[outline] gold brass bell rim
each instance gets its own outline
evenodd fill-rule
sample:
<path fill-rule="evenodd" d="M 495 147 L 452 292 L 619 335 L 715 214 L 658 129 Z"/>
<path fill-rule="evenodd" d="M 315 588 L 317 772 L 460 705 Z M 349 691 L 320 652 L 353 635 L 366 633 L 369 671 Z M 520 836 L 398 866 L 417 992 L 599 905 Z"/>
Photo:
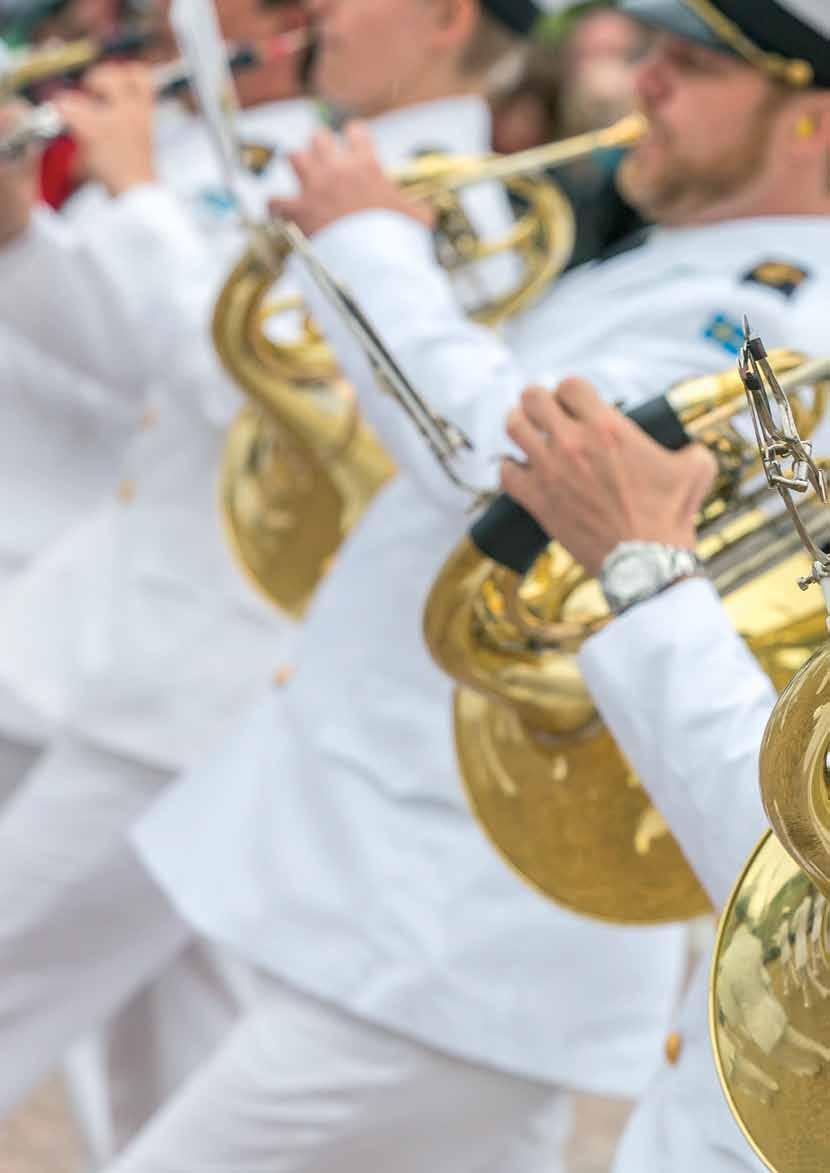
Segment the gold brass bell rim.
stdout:
<path fill-rule="evenodd" d="M 557 777 L 554 763 L 551 786 L 560 788 L 557 811 L 547 818 L 539 800 L 541 772 L 535 768 L 549 752 L 547 747 L 538 751 L 539 763 L 524 730 L 506 706 L 470 688 L 458 687 L 454 696 L 454 729 L 459 774 L 469 807 L 486 837 L 512 872 L 541 896 L 576 915 L 615 925 L 646 926 L 683 922 L 711 912 L 711 902 L 640 786 L 628 786 L 620 775 L 628 769 L 620 757 L 618 774 L 597 770 L 598 801 L 591 805 L 585 791 L 583 768 L 577 766 L 573 777 L 579 780 L 579 792 L 569 796 L 561 788 L 567 785 L 567 777 Z M 653 853 L 638 857 L 632 842 L 626 843 L 620 833 L 620 810 L 631 825 L 654 814 L 659 826 Z M 534 769 L 517 768 L 515 753 L 520 730 L 524 752 L 532 756 Z M 565 815 L 571 817 L 570 827 L 582 833 L 583 846 L 569 842 Z M 562 739 L 562 746 L 581 753 L 579 733 Z M 600 755 L 615 750 L 606 732 Z M 629 884 L 620 884 L 621 874 L 628 871 Z M 607 860 L 616 858 L 619 868 L 609 868 Z M 557 793 L 545 781 L 545 789 L 553 798 Z M 500 776 L 504 775 L 504 789 L 498 794 Z M 582 744 L 590 747 L 590 735 Z"/>
<path fill-rule="evenodd" d="M 827 950 L 827 904 L 815 885 L 786 850 L 773 831 L 767 831 L 753 851 L 730 896 L 718 927 L 710 979 L 709 1030 L 715 1064 L 725 1099 L 748 1145 L 771 1173 L 822 1173 L 830 1167 L 830 1131 L 824 1123 L 830 1091 L 830 957 Z"/>
<path fill-rule="evenodd" d="M 727 934 L 731 926 L 731 913 L 737 900 L 744 889 L 747 879 L 758 863 L 766 858 L 774 844 L 780 847 L 771 830 L 767 830 L 749 858 L 718 921 L 715 943 L 712 958 L 709 988 L 708 1020 L 710 1043 L 720 1085 L 731 1113 L 746 1141 L 756 1155 L 772 1173 L 779 1173 L 767 1160 L 746 1123 L 742 1112 L 737 1104 L 732 1090 L 731 1081 L 727 1075 L 720 1046 L 717 989 L 717 973 Z"/>
<path fill-rule="evenodd" d="M 284 591 L 282 583 L 276 584 L 262 570 L 250 551 L 251 542 L 245 540 L 244 527 L 239 524 L 236 507 L 232 497 L 239 485 L 239 470 L 249 460 L 251 435 L 256 431 L 262 418 L 262 409 L 252 402 L 242 407 L 228 434 L 222 456 L 217 488 L 218 508 L 221 531 L 231 553 L 234 565 L 247 583 L 264 604 L 277 607 L 292 620 L 298 621 L 302 619 L 310 603 L 311 591 Z"/>

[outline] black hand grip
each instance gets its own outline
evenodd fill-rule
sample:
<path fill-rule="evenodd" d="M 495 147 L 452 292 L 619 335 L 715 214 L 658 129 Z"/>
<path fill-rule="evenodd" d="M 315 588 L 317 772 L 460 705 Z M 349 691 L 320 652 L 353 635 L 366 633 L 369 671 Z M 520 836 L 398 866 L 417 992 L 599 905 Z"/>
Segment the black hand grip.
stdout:
<path fill-rule="evenodd" d="M 527 573 L 552 539 L 526 510 L 506 494 L 495 499 L 470 530 L 471 539 L 482 554 L 503 566 L 523 575 Z M 666 396 L 660 396 L 628 412 L 627 416 L 662 446 L 673 451 L 680 450 L 691 441 Z"/>
<path fill-rule="evenodd" d="M 663 447 L 672 451 L 679 451 L 690 443 L 690 439 L 675 411 L 672 407 L 667 397 L 663 395 L 649 401 L 626 413 L 627 417 L 637 424 L 653 439 Z"/>
<path fill-rule="evenodd" d="M 527 573 L 551 540 L 543 529 L 525 509 L 505 493 L 495 499 L 470 529 L 470 538 L 482 554 L 500 564 L 521 574 Z"/>

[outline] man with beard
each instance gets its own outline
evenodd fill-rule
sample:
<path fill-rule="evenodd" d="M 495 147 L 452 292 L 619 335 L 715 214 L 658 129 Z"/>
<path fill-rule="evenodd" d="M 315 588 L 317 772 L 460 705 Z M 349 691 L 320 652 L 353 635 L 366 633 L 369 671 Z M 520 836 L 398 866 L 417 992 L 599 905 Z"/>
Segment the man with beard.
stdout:
<path fill-rule="evenodd" d="M 539 387 L 527 390 L 509 418 L 508 430 L 523 459 L 503 465 L 502 487 L 526 508 L 603 586 L 614 620 L 584 644 L 578 662 L 600 716 L 667 821 L 719 911 L 725 906 L 745 862 L 768 825 L 758 786 L 758 756 L 764 730 L 776 699 L 772 683 L 741 638 L 695 554 L 697 514 L 716 470 L 712 456 L 700 448 L 668 453 L 606 403 L 589 382 L 571 378 L 552 393 Z M 628 1124 L 613 1167 L 615 1173 L 763 1170 L 731 1116 L 716 1076 L 708 1025 L 709 957 L 703 959 L 679 1014 L 667 1060 Z M 822 66 L 794 134 L 810 148 L 791 168 L 790 182 L 798 185 L 803 215 L 826 217 L 830 209 L 830 77 Z M 771 274 L 770 295 L 791 322 L 790 303 L 799 301 L 798 318 L 816 323 L 810 334 L 796 332 L 787 340 L 817 354 L 826 354 L 826 318 L 830 294 L 826 263 L 803 282 L 785 282 L 785 271 Z M 799 3 L 785 6 L 723 5 L 762 46 L 767 27 L 789 32 L 791 50 L 799 43 L 808 58 L 802 23 L 827 39 L 830 21 L 823 4 Z M 705 220 L 705 205 L 657 163 L 659 147 L 628 168 L 628 182 L 658 215 Z M 764 155 L 770 149 L 769 128 L 788 107 L 788 92 L 775 88 L 759 104 L 767 119 L 738 157 L 760 205 L 769 213 L 782 204 L 774 183 L 764 182 Z M 715 32 L 687 6 L 642 2 L 636 6 L 655 26 L 683 32 L 709 51 L 727 48 Z M 727 152 L 714 180 L 694 167 L 695 187 L 740 215 L 740 172 Z M 825 457 L 830 430 L 824 420 L 815 439 L 816 455 Z M 816 220 L 811 259 L 816 260 L 826 228 Z M 787 149 L 779 126 L 776 150 Z M 777 190 L 786 192 L 786 177 L 782 175 Z"/>

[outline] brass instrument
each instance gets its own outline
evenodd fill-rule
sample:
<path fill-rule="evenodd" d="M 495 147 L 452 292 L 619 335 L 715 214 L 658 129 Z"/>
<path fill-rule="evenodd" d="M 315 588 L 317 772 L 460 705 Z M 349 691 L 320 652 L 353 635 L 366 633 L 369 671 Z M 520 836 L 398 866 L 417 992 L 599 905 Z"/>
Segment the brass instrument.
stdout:
<path fill-rule="evenodd" d="M 584 640 L 607 621 L 607 608 L 599 586 L 514 503 L 503 497 L 489 510 L 445 566 L 428 600 L 423 628 L 433 659 L 458 683 L 453 707 L 459 768 L 473 811 L 504 860 L 544 895 L 578 913 L 617 923 L 646 924 L 684 919 L 708 911 L 708 899 L 677 844 L 600 719 L 574 657 Z M 745 484 L 758 463 L 731 421 L 746 405 L 742 380 L 732 372 L 679 385 L 629 415 L 666 447 L 680 448 L 694 438 L 711 446 L 722 472 L 702 520 L 699 552 L 737 627 L 777 686 L 782 688 L 823 637 L 823 619 L 812 601 L 802 597 L 772 611 L 763 600 L 805 562 L 789 526 L 767 516 Z M 789 393 L 822 381 L 811 403 L 798 404 L 805 429 L 814 425 L 823 413 L 830 382 L 830 362 L 805 363 L 802 355 L 782 351 L 773 360 Z M 830 517 L 815 522 L 830 540 Z"/>
<path fill-rule="evenodd" d="M 17 65 L 12 65 L 6 77 L 0 67 L 0 98 L 48 76 L 81 70 L 106 54 L 105 47 L 97 42 L 85 40 L 37 50 L 25 50 L 26 57 Z M 67 131 L 57 107 L 48 101 L 24 110 L 7 133 L 0 136 L 0 161 L 17 159 L 31 146 L 51 141 Z M 282 55 L 300 51 L 309 45 L 310 33 L 305 28 L 276 35 L 259 45 L 228 45 L 228 67 L 235 72 L 271 61 Z M 173 96 L 188 87 L 190 78 L 189 67 L 182 59 L 155 66 L 151 72 L 155 95 L 159 99 Z"/>
<path fill-rule="evenodd" d="M 104 58 L 134 53 L 144 48 L 152 39 L 152 34 L 142 29 L 125 29 L 110 38 L 102 39 L 85 37 L 70 41 L 52 41 L 38 46 L 4 50 L 0 56 L 0 97 L 6 97 L 25 90 L 30 86 L 53 79 L 78 74 Z"/>
<path fill-rule="evenodd" d="M 731 1109 L 752 1148 L 773 1173 L 818 1173 L 830 1168 L 830 1131 L 826 1124 L 830 1074 L 830 794 L 828 790 L 828 753 L 830 742 L 830 646 L 826 640 L 782 693 L 767 726 L 760 755 L 760 782 L 765 809 L 774 830 L 763 838 L 741 876 L 721 920 L 712 973 L 710 1022 L 717 1067 Z M 788 413 L 759 339 L 747 340 L 743 367 L 769 483 L 782 495 L 812 568 L 799 585 L 820 585 L 830 612 L 830 567 L 824 526 L 816 528 L 816 513 L 827 512 L 827 479 Z M 815 490 L 806 508 L 796 506 L 794 494 Z"/>
<path fill-rule="evenodd" d="M 395 468 L 374 435 L 359 419 L 352 391 L 339 375 L 337 361 L 296 302 L 268 303 L 270 289 L 283 273 L 290 249 L 283 238 L 263 251 L 261 237 L 234 268 L 219 299 L 214 316 L 214 342 L 227 371 L 252 399 L 230 430 L 221 476 L 221 508 L 229 541 L 239 563 L 273 603 L 297 617 L 303 613 L 340 544 Z M 630 146 L 643 136 L 646 123 L 637 114 L 606 130 L 509 157 L 464 158 L 431 156 L 420 159 L 394 176 L 409 194 L 436 207 L 441 260 L 451 269 L 472 265 L 509 250 L 522 262 L 521 278 L 512 290 L 479 306 L 472 315 L 483 324 L 495 325 L 520 312 L 545 289 L 566 266 L 573 248 L 576 227 L 570 203 L 552 182 L 538 173 L 606 148 Z M 529 206 L 502 241 L 480 241 L 456 198 L 468 187 L 498 179 Z M 288 310 L 304 316 L 299 338 L 280 342 L 265 333 L 264 321 Z"/>

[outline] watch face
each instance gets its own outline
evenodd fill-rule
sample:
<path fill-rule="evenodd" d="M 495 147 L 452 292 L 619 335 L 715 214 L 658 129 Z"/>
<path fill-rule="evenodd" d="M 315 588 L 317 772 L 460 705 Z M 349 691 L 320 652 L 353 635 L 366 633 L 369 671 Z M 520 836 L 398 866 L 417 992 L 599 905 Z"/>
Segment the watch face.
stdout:
<path fill-rule="evenodd" d="M 658 588 L 660 580 L 659 569 L 655 564 L 655 560 L 634 556 L 623 559 L 615 569 L 614 576 L 614 587 L 615 593 L 620 593 L 629 598 L 635 598 L 646 596 Z"/>

